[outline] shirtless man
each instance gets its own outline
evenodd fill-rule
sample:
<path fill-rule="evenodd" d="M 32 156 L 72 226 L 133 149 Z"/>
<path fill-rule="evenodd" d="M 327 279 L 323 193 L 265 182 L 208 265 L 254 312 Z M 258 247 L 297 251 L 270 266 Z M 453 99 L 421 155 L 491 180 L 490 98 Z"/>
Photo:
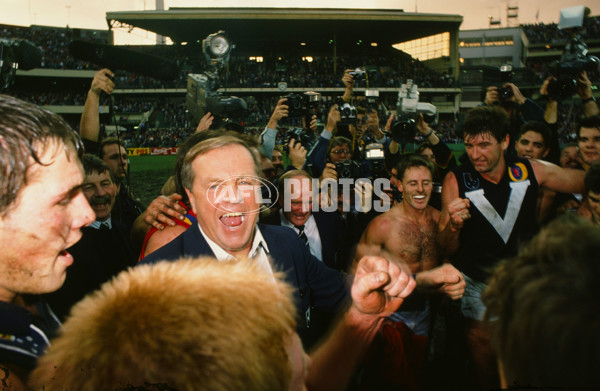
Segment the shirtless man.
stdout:
<path fill-rule="evenodd" d="M 365 231 L 358 246 L 355 260 L 365 255 L 379 255 L 399 263 L 406 263 L 415 277 L 419 292 L 410 296 L 400 312 L 393 315 L 392 319 L 402 321 L 418 335 L 427 335 L 429 324 L 429 313 L 426 298 L 422 293 L 441 292 L 454 300 L 461 299 L 466 284 L 460 272 L 449 263 L 441 264 L 442 255 L 437 243 L 437 229 L 440 212 L 428 204 L 432 192 L 434 167 L 431 161 L 419 155 L 409 155 L 402 158 L 396 167 L 397 175 L 395 185 L 403 195 L 403 201 L 394 205 L 389 211 L 373 219 Z M 409 305 L 412 297 L 413 306 Z M 412 319 L 407 322 L 407 316 Z"/>

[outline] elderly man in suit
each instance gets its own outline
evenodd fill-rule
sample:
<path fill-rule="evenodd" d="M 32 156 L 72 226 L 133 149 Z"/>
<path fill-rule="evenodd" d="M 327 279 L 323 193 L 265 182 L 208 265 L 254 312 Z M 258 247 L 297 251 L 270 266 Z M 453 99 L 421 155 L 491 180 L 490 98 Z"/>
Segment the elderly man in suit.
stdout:
<path fill-rule="evenodd" d="M 182 169 L 182 181 L 198 222 L 177 238 L 143 259 L 142 263 L 154 263 L 164 259 L 173 260 L 183 256 L 212 255 L 220 261 L 231 259 L 248 259 L 269 271 L 285 271 L 287 282 L 294 286 L 294 299 L 299 317 L 298 331 L 305 346 L 314 343 L 309 332 L 311 307 L 330 313 L 338 313 L 349 300 L 347 287 L 341 275 L 315 258 L 300 237 L 291 228 L 257 225 L 261 193 L 259 186 L 260 163 L 256 154 L 238 137 L 223 136 L 206 140 L 194 146 L 185 157 Z M 399 274 L 388 275 L 381 282 L 388 278 L 395 279 Z"/>

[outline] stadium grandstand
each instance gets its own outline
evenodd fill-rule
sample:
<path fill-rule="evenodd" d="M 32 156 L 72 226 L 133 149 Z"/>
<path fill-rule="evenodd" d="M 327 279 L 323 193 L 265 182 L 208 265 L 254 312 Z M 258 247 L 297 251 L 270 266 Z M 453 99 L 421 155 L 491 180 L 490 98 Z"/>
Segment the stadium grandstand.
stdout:
<path fill-rule="evenodd" d="M 461 61 L 459 29 L 463 19 L 460 15 L 423 14 L 391 10 L 310 9 L 295 8 L 173 8 L 162 11 L 107 12 L 106 17 L 110 29 L 104 30 L 74 29 L 32 25 L 28 27 L 0 25 L 0 36 L 4 41 L 29 39 L 42 51 L 41 66 L 28 70 L 19 69 L 11 83 L 3 86 L 3 92 L 46 106 L 63 116 L 77 128 L 87 89 L 95 71 L 106 65 L 99 61 L 89 62 L 72 55 L 68 45 L 75 40 L 102 47 L 112 45 L 114 29 L 142 28 L 169 39 L 172 44 L 123 47 L 131 57 L 148 55 L 168 59 L 176 64 L 178 71 L 167 80 L 150 76 L 144 69 L 128 70 L 126 58 L 111 58 L 109 63 L 115 72 L 116 88 L 110 101 L 105 99 L 100 120 L 108 133 L 119 127 L 123 130 L 128 146 L 177 146 L 196 126 L 185 104 L 189 74 L 200 74 L 207 70 L 202 48 L 202 39 L 223 29 L 235 45 L 225 71 L 219 73 L 224 94 L 243 97 L 249 105 L 242 122 L 250 132 L 258 132 L 265 126 L 278 99 L 292 92 L 317 91 L 323 95 L 321 112 L 324 116 L 328 107 L 344 90 L 341 77 L 345 69 L 365 68 L 367 77 L 358 83 L 355 93 L 359 95 L 368 89 L 378 91 L 380 100 L 390 112 L 394 110 L 400 85 L 410 78 L 419 86 L 420 100 L 433 103 L 440 114 L 438 129 L 447 143 L 459 141 L 453 129 L 458 116 L 465 107 L 462 103 L 464 87 L 476 85 L 475 103 L 490 80 L 468 77 L 461 70 Z M 554 24 L 520 25 L 524 41 L 522 61 L 532 78 L 525 79 L 520 87 L 532 98 L 539 98 L 539 87 L 548 73 L 548 64 L 561 56 L 569 38 Z M 587 18 L 583 38 L 590 48 L 590 53 L 596 53 L 600 47 L 600 17 Z M 560 110 L 577 113 L 578 107 L 566 105 Z M 598 83 L 597 74 L 590 74 L 594 85 Z M 563 141 L 570 140 L 567 129 Z M 479 75 L 482 68 L 475 66 Z"/>

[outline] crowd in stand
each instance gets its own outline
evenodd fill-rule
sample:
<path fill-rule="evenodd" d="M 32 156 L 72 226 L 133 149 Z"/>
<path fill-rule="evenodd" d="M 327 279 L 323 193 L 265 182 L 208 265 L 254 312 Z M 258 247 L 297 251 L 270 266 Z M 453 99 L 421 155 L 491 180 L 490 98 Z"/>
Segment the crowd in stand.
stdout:
<path fill-rule="evenodd" d="M 141 105 L 127 98 L 114 100 L 125 117 L 129 110 L 146 109 L 149 122 L 170 124 L 126 132 L 119 138 L 101 136 L 100 108 L 103 97 L 113 95 L 116 82 L 110 69 L 97 70 L 86 97 L 77 133 L 56 114 L 8 95 L 0 95 L 0 244 L 5 254 L 0 260 L 0 363 L 4 387 L 36 390 L 129 388 L 233 390 L 408 390 L 529 388 L 594 389 L 600 385 L 598 339 L 600 312 L 598 301 L 600 226 L 600 110 L 585 72 L 577 79 L 582 118 L 564 118 L 578 143 L 559 149 L 557 135 L 558 103 L 549 99 L 545 109 L 523 95 L 518 86 L 507 82 L 511 97 L 502 98 L 498 86 L 489 87 L 482 102 L 457 123 L 444 119 L 433 129 L 422 115 L 387 117 L 364 97 L 355 95 L 356 81 L 348 68 L 342 76 L 343 96 L 325 103 L 322 118 L 309 111 L 292 121 L 287 98 L 277 99 L 259 135 L 245 133 L 207 113 L 193 124 L 182 104 L 167 100 Z M 151 146 L 178 145 L 172 177 L 159 189 L 152 190 L 156 197 L 145 209 L 131 188 L 126 143 Z M 465 142 L 465 153 L 458 160 L 445 141 L 459 137 Z M 303 136 L 285 134 L 288 120 L 302 128 Z M 414 152 L 404 149 L 408 141 L 420 143 Z"/>
<path fill-rule="evenodd" d="M 257 88 L 276 87 L 282 81 L 289 87 L 306 87 L 312 89 L 327 87 L 343 87 L 339 77 L 333 74 L 333 57 L 315 56 L 311 63 L 291 56 L 280 58 L 264 58 L 262 62 L 249 61 L 247 57 L 233 55 L 228 65 L 228 72 L 223 74 L 224 85 L 234 88 L 243 87 Z M 422 63 L 401 52 L 389 56 L 355 56 L 351 58 L 341 56 L 336 59 L 337 69 L 353 69 L 360 66 L 367 70 L 367 77 L 358 85 L 373 87 L 397 87 L 408 79 L 412 79 L 421 87 L 450 87 L 456 84 L 449 74 L 440 74 L 429 69 Z M 138 114 L 151 112 L 152 116 L 141 129 L 152 128 L 152 133 L 142 134 L 135 139 L 145 146 L 155 146 L 170 135 L 193 130 L 182 102 L 176 113 L 166 113 L 171 109 L 155 106 L 155 100 L 115 97 L 114 110 L 118 120 L 127 121 L 128 114 Z M 67 28 L 53 28 L 36 26 L 24 27 L 4 25 L 0 30 L 0 37 L 15 39 L 29 39 L 39 46 L 43 54 L 42 67 L 60 69 L 92 69 L 93 65 L 72 58 L 67 51 L 68 44 L 74 37 L 75 30 Z M 167 81 L 117 70 L 115 80 L 119 89 L 135 88 L 152 89 L 175 88 L 186 88 L 188 72 L 203 72 L 203 60 L 196 47 L 174 46 L 132 46 L 130 49 L 173 59 L 180 65 L 181 71 L 177 80 Z M 267 122 L 278 97 L 253 97 L 248 100 L 248 112 L 239 120 L 252 129 L 260 128 Z M 82 105 L 85 100 L 85 94 L 45 92 L 28 93 L 14 90 L 13 95 L 39 105 Z M 574 133 L 569 120 L 581 116 L 582 110 L 579 105 L 572 105 L 568 102 L 558 102 L 558 136 L 561 143 L 574 142 Z M 569 38 L 566 31 L 557 29 L 556 24 L 522 25 L 522 27 L 530 42 L 565 42 Z M 456 119 L 443 118 L 436 130 L 446 143 L 460 142 L 454 131 Z M 582 34 L 583 40 L 599 38 L 600 34 L 600 18 L 585 18 L 585 27 Z M 548 73 L 548 63 L 531 63 L 541 84 Z M 396 98 L 387 94 L 381 99 L 388 112 L 381 114 L 382 118 L 389 113 L 395 112 Z M 328 109 L 327 104 L 322 104 L 318 111 L 322 122 Z M 169 118 L 155 126 L 155 118 Z M 590 73 L 590 79 L 595 80 L 598 76 Z M 109 104 L 104 97 L 102 105 Z M 546 102 L 540 102 L 543 109 Z M 291 128 L 296 124 L 286 124 Z"/>
<path fill-rule="evenodd" d="M 96 72 L 85 96 L 22 95 L 34 104 L 0 93 L 0 330 L 0 370 L 3 390 L 92 390 L 105 389 L 297 391 L 389 390 L 598 389 L 600 385 L 600 288 L 600 108 L 593 95 L 591 75 L 579 71 L 572 102 L 559 102 L 549 92 L 549 78 L 540 85 L 544 106 L 526 97 L 516 83 L 487 87 L 483 101 L 459 119 L 444 117 L 431 126 L 422 114 L 400 116 L 391 97 L 375 103 L 357 94 L 352 62 L 342 58 L 343 76 L 332 75 L 330 57 L 311 62 L 285 62 L 290 85 L 340 86 L 344 93 L 291 117 L 289 98 L 249 96 L 247 117 L 227 122 L 209 112 L 194 120 L 184 103 L 174 98 L 138 98 L 113 93 L 123 82 L 151 88 L 153 81 L 103 69 Z M 178 147 L 171 179 L 151 190 L 154 200 L 143 206 L 131 186 L 127 147 Z M 368 75 L 374 84 L 400 83 L 409 76 L 423 86 L 454 82 L 407 58 L 391 65 L 383 58 L 360 62 L 376 69 Z M 233 58 L 231 83 L 259 87 L 281 82 L 281 76 L 268 65 Z M 4 29 L 3 34 L 37 38 L 49 52 L 45 65 L 86 67 L 55 56 L 65 48 L 58 41 L 69 33 Z M 74 101 L 84 104 L 77 131 L 43 106 Z M 137 124 L 117 137 L 104 137 L 101 106 L 110 101 L 117 121 Z M 463 140 L 465 153 L 458 159 L 447 143 Z"/>
<path fill-rule="evenodd" d="M 525 24 L 521 26 L 530 44 L 544 44 L 567 43 L 572 37 L 572 31 L 565 29 L 558 29 L 556 23 L 551 23 L 547 24 L 541 23 L 535 24 Z M 580 37 L 585 41 L 600 38 L 600 17 L 590 17 L 584 19 L 583 29 Z"/>

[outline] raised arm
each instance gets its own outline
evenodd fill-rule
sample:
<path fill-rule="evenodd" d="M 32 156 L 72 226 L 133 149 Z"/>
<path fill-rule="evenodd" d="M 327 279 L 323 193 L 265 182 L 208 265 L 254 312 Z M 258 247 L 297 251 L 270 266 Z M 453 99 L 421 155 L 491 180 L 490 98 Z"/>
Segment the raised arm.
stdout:
<path fill-rule="evenodd" d="M 342 78 L 342 82 L 343 82 L 345 86 L 345 90 L 342 98 L 346 102 L 351 102 L 353 93 L 353 87 L 355 82 L 352 76 L 349 72 L 353 70 L 349 69 L 346 69 Z"/>
<path fill-rule="evenodd" d="M 600 110 L 592 94 L 592 84 L 587 75 L 587 71 L 582 71 L 579 76 L 577 82 L 578 94 L 582 100 L 582 104 L 585 116 L 588 117 L 600 114 Z"/>
<path fill-rule="evenodd" d="M 99 137 L 100 127 L 99 116 L 100 96 L 102 92 L 109 94 L 113 91 L 115 84 L 110 78 L 114 77 L 114 73 L 109 69 L 105 68 L 97 72 L 96 72 L 92 81 L 84 106 L 80 123 L 80 133 L 81 137 L 95 142 L 100 142 Z"/>
<path fill-rule="evenodd" d="M 275 145 L 278 129 L 278 124 L 282 119 L 287 117 L 289 113 L 289 106 L 285 104 L 288 98 L 281 98 L 277 103 L 267 125 L 261 134 L 259 140 L 259 152 L 271 159 Z"/>
<path fill-rule="evenodd" d="M 364 355 L 381 326 L 383 320 L 397 310 L 406 298 L 413 290 L 416 284 L 407 268 L 403 266 L 398 266 L 381 257 L 374 257 L 366 256 L 359 261 L 351 291 L 353 302 L 351 306 L 326 342 L 311 355 L 313 365 L 307 377 L 307 388 L 312 391 L 323 390 L 331 391 L 346 390 L 352 374 Z"/>

